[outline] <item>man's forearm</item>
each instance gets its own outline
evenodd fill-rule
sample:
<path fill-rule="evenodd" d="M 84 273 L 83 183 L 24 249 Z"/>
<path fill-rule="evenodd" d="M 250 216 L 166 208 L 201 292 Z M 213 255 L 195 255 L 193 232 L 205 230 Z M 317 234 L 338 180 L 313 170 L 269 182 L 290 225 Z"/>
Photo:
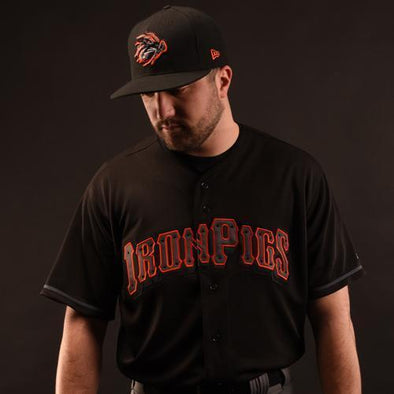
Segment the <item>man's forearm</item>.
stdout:
<path fill-rule="evenodd" d="M 347 322 L 341 321 L 335 321 L 335 319 L 329 319 L 322 324 L 314 333 L 316 345 L 316 353 L 321 384 L 324 394 L 361 394 L 361 375 L 356 346 L 356 341 L 352 322 L 350 318 Z"/>
<path fill-rule="evenodd" d="M 97 394 L 99 383 L 101 364 L 101 354 L 97 353 L 100 349 L 87 348 L 86 344 L 80 344 L 85 346 L 81 346 L 78 351 L 74 346 L 71 348 L 63 342 L 61 346 L 56 377 L 56 394 Z"/>
<path fill-rule="evenodd" d="M 67 308 L 62 339 L 60 348 L 56 378 L 56 394 L 97 394 L 100 377 L 102 358 L 102 345 L 106 327 L 106 322 L 96 319 L 87 318 L 81 315 L 69 308 Z"/>

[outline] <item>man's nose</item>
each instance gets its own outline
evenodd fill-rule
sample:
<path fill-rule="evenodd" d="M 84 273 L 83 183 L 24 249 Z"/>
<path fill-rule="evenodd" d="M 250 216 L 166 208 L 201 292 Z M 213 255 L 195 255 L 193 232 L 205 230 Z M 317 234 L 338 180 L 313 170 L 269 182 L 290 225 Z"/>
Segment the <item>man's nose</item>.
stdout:
<path fill-rule="evenodd" d="M 175 109 L 173 99 L 170 94 L 164 91 L 160 91 L 162 92 L 155 92 L 155 100 L 157 115 L 158 118 L 162 120 L 165 119 L 170 118 L 175 115 Z"/>

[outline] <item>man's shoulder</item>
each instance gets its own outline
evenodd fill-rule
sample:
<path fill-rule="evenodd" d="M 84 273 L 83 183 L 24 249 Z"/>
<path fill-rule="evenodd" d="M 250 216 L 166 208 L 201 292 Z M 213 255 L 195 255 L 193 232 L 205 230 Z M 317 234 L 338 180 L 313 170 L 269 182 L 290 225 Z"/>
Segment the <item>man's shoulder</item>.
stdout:
<path fill-rule="evenodd" d="M 151 133 L 142 137 L 124 149 L 108 159 L 106 163 L 113 165 L 118 162 L 136 155 L 141 152 L 146 152 L 150 150 L 148 149 L 157 143 L 157 137 L 155 133 Z"/>
<path fill-rule="evenodd" d="M 138 170 L 134 167 L 139 163 L 143 162 L 143 158 L 139 155 L 147 155 L 154 154 L 151 149 L 158 145 L 157 137 L 155 133 L 150 134 L 142 137 L 133 143 L 117 153 L 107 158 L 97 169 L 92 179 L 93 183 L 101 182 L 106 179 L 112 179 L 117 174 L 121 174 L 125 172 L 130 172 L 130 169 Z"/>
<path fill-rule="evenodd" d="M 243 128 L 249 136 L 251 145 L 256 149 L 261 149 L 261 157 L 264 157 L 276 162 L 282 162 L 283 164 L 294 165 L 298 164 L 312 168 L 313 167 L 320 167 L 320 164 L 314 155 L 305 149 L 270 133 L 265 130 L 248 125 L 242 124 Z"/>
<path fill-rule="evenodd" d="M 106 160 L 106 165 L 109 167 L 115 167 L 122 164 L 124 162 L 129 160 L 133 160 L 134 158 L 139 159 L 141 155 L 151 154 L 152 147 L 155 147 L 158 143 L 157 137 L 155 133 L 150 133 L 150 134 L 143 136 L 133 143 L 117 153 Z"/>

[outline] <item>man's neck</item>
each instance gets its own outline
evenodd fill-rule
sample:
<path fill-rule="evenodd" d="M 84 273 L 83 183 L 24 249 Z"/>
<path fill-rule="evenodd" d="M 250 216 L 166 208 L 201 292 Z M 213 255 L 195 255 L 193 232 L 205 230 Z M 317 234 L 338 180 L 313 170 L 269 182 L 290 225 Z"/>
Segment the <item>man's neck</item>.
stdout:
<path fill-rule="evenodd" d="M 235 121 L 231 120 L 231 122 L 227 122 L 222 124 L 219 122 L 216 128 L 198 150 L 186 152 L 190 155 L 203 156 L 216 156 L 221 154 L 229 149 L 236 141 L 239 135 L 239 125 Z"/>

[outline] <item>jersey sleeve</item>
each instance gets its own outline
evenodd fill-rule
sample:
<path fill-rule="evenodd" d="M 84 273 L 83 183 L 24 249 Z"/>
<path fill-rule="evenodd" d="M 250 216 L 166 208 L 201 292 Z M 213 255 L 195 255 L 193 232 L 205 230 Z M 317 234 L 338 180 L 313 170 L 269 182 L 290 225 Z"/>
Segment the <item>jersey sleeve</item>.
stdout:
<path fill-rule="evenodd" d="M 347 285 L 351 282 L 365 275 L 366 271 L 362 265 L 350 235 L 342 218 L 331 188 L 320 164 L 315 160 L 308 182 L 307 205 L 307 241 L 309 301 L 332 293 Z"/>
<path fill-rule="evenodd" d="M 115 319 L 115 312 L 121 277 L 119 258 L 117 257 L 110 212 L 108 192 L 109 188 L 102 174 L 103 165 L 95 174 L 83 193 L 74 212 L 57 256 L 44 285 L 41 290 L 40 294 L 60 303 L 66 304 L 86 316 L 110 320 Z"/>

